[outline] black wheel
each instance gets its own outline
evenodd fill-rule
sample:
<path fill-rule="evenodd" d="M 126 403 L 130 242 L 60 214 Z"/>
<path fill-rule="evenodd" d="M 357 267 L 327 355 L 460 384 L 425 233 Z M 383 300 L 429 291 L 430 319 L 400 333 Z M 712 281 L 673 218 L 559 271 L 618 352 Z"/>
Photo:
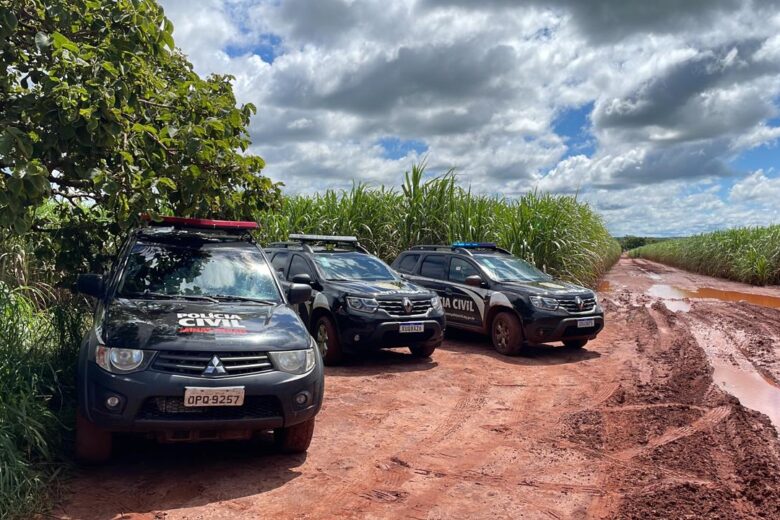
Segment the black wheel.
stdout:
<path fill-rule="evenodd" d="M 335 326 L 331 318 L 327 316 L 321 316 L 316 322 L 313 334 L 323 358 L 324 364 L 330 366 L 339 364 L 343 359 L 343 352 L 339 343 L 338 337 Z"/>
<path fill-rule="evenodd" d="M 76 418 L 76 427 L 75 452 L 76 458 L 79 462 L 87 464 L 97 464 L 105 462 L 110 459 L 112 451 L 112 433 L 98 427 L 86 418 L 79 409 Z"/>
<path fill-rule="evenodd" d="M 499 353 L 506 355 L 516 355 L 521 352 L 523 345 L 523 333 L 521 323 L 517 316 L 510 312 L 501 311 L 494 318 L 491 325 L 491 336 L 494 347 Z"/>
<path fill-rule="evenodd" d="M 588 343 L 588 339 L 578 339 L 574 340 L 567 340 L 563 341 L 564 346 L 568 348 L 576 349 L 578 348 L 582 348 Z"/>
<path fill-rule="evenodd" d="M 420 344 L 409 346 L 409 349 L 412 355 L 413 356 L 419 358 L 429 358 L 440 344 L 441 343 L 434 343 L 430 344 Z"/>
<path fill-rule="evenodd" d="M 311 442 L 313 435 L 315 419 L 313 418 L 309 420 L 286 428 L 278 428 L 274 430 L 274 438 L 277 448 L 284 453 L 301 453 L 306 452 Z"/>

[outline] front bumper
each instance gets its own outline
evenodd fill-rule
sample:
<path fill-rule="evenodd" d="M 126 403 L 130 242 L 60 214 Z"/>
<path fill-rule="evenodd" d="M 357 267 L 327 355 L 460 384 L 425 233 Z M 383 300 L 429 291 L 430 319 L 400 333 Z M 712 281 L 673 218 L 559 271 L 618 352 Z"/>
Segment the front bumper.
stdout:
<path fill-rule="evenodd" d="M 604 327 L 604 312 L 599 312 L 583 315 L 576 315 L 553 313 L 536 312 L 531 319 L 524 320 L 524 333 L 527 341 L 538 343 L 583 339 L 594 340 Z M 587 319 L 594 319 L 594 327 L 578 328 L 578 321 Z"/>
<path fill-rule="evenodd" d="M 324 372 L 320 358 L 312 371 L 303 375 L 293 375 L 277 371 L 231 377 L 215 378 L 186 376 L 148 370 L 125 375 L 110 374 L 89 360 L 79 384 L 79 405 L 89 420 L 108 431 L 142 432 L 157 432 L 189 430 L 264 430 L 290 426 L 313 418 L 321 407 L 324 385 Z M 245 390 L 245 404 L 240 407 L 210 407 L 197 410 L 184 409 L 179 402 L 187 386 L 210 387 L 243 386 Z M 106 399 L 114 394 L 122 401 L 116 411 L 106 407 Z M 309 400 L 303 407 L 296 404 L 293 397 L 302 392 L 309 392 Z"/>
<path fill-rule="evenodd" d="M 391 318 L 376 314 L 354 313 L 341 310 L 336 315 L 336 322 L 342 347 L 347 351 L 381 349 L 423 344 L 438 344 L 442 343 L 446 322 L 443 314 L 416 318 Z M 423 323 L 423 332 L 417 333 L 399 333 L 399 326 L 404 323 Z"/>

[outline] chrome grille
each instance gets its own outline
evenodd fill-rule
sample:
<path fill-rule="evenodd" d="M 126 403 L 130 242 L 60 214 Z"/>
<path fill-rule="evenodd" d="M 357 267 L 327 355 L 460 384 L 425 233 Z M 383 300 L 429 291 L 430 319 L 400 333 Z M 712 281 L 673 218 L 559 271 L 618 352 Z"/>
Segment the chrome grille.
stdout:
<path fill-rule="evenodd" d="M 561 308 L 572 314 L 585 313 L 593 311 L 596 305 L 596 301 L 595 298 L 589 297 L 581 297 L 582 304 L 582 308 L 579 307 L 575 299 L 576 298 L 568 298 L 564 299 L 558 298 L 558 301 Z"/>
<path fill-rule="evenodd" d="M 191 376 L 214 377 L 212 376 L 204 376 L 204 371 L 211 359 L 215 356 L 219 358 L 226 371 L 222 376 L 230 376 L 259 373 L 274 370 L 267 353 L 254 351 L 220 352 L 198 351 L 160 351 L 152 364 L 152 368 L 159 371 Z"/>
<path fill-rule="evenodd" d="M 431 308 L 431 298 L 409 298 L 412 304 L 412 311 L 408 314 L 404 308 L 403 299 L 377 299 L 380 309 L 384 310 L 392 316 L 397 316 L 399 317 L 417 315 L 425 315 Z"/>

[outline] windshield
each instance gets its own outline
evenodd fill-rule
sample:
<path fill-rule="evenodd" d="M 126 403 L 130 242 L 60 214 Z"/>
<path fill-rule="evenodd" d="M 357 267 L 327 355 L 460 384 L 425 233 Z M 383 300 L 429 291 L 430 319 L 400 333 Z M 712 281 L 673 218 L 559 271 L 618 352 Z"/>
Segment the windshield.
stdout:
<path fill-rule="evenodd" d="M 244 246 L 206 245 L 201 246 L 168 244 L 138 244 L 133 246 L 119 289 L 119 297 L 139 297 L 153 295 L 159 297 L 236 297 L 281 302 L 281 297 L 268 264 L 257 248 Z"/>
<path fill-rule="evenodd" d="M 483 268 L 492 279 L 499 282 L 514 281 L 547 281 L 553 278 L 527 262 L 518 258 L 507 255 L 500 256 L 496 255 L 475 255 L 474 258 Z"/>
<path fill-rule="evenodd" d="M 370 255 L 354 252 L 356 253 L 321 253 L 315 254 L 314 258 L 317 265 L 321 270 L 325 278 L 329 280 L 361 280 L 366 281 L 397 280 L 397 276 L 393 272 L 384 262 Z"/>

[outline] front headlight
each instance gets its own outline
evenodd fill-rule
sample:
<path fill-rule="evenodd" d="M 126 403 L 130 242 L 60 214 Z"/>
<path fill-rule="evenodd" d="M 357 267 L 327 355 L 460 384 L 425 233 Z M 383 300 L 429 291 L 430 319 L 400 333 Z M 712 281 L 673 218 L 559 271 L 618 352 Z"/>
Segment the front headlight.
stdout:
<path fill-rule="evenodd" d="M 355 310 L 359 311 L 372 313 L 377 311 L 378 307 L 378 303 L 376 299 L 370 298 L 351 297 L 347 297 L 346 299 L 348 307 Z"/>
<path fill-rule="evenodd" d="M 433 310 L 437 311 L 441 311 L 442 309 L 442 305 L 441 300 L 438 296 L 434 296 L 431 300 L 431 303 Z"/>
<path fill-rule="evenodd" d="M 306 373 L 313 369 L 315 364 L 315 356 L 313 349 L 281 351 L 275 351 L 267 352 L 272 362 L 277 369 L 284 372 L 298 375 Z"/>
<path fill-rule="evenodd" d="M 144 361 L 144 351 L 137 349 L 113 348 L 98 344 L 95 355 L 95 361 L 100 367 L 109 372 L 116 373 L 130 373 L 140 368 Z"/>
<path fill-rule="evenodd" d="M 557 300 L 553 298 L 549 298 L 540 296 L 531 296 L 530 298 L 531 304 L 535 307 L 546 310 L 555 310 L 558 308 L 559 304 Z"/>

